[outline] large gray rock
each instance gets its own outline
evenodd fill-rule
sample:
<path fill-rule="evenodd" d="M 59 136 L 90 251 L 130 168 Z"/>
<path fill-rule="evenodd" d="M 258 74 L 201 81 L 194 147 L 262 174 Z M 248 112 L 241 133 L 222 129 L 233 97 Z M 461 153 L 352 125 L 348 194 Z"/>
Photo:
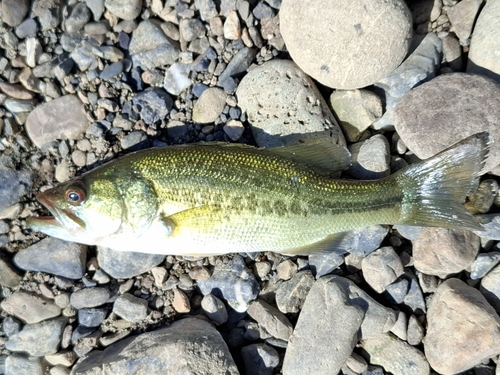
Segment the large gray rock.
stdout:
<path fill-rule="evenodd" d="M 327 104 L 311 79 L 298 68 L 293 62 L 286 60 L 271 60 L 249 72 L 241 81 L 236 92 L 238 103 L 242 110 L 246 112 L 251 129 L 257 144 L 262 147 L 273 147 L 294 144 L 304 141 L 313 143 L 319 140 L 336 144 L 345 145 L 345 140 L 337 123 Z"/>
<path fill-rule="evenodd" d="M 100 266 L 106 273 L 115 278 L 122 278 L 124 279 L 134 277 L 150 270 L 155 266 L 161 263 L 165 259 L 165 255 L 157 254 L 152 254 L 118 251 L 102 247 L 98 247 L 98 254 L 97 258 Z"/>
<path fill-rule="evenodd" d="M 302 70 L 326 86 L 341 89 L 353 89 L 367 86 L 385 77 L 398 66 L 407 54 L 412 34 L 412 21 L 410 12 L 404 1 L 394 0 L 385 1 L 379 0 L 373 1 L 365 0 L 347 1 L 309 0 L 303 1 L 283 0 L 280 10 L 280 30 L 287 47 L 293 59 Z"/>
<path fill-rule="evenodd" d="M 46 272 L 55 275 L 71 279 L 79 279 L 85 274 L 86 250 L 86 246 L 74 243 L 64 241 L 50 237 L 46 237 L 40 241 L 18 252 L 13 259 L 14 263 L 20 268 L 29 271 L 35 271 Z"/>
<path fill-rule="evenodd" d="M 111 13 L 120 18 L 126 20 L 132 20 L 136 18 L 140 14 L 142 7 L 142 0 L 105 0 L 104 5 Z"/>
<path fill-rule="evenodd" d="M 478 290 L 471 287 L 460 280 L 452 278 L 447 280 L 440 285 L 432 297 L 429 305 L 427 317 L 427 333 L 424 339 L 425 354 L 432 368 L 440 374 L 449 375 L 465 371 L 497 355 L 500 351 L 500 318 L 493 308 Z"/>
<path fill-rule="evenodd" d="M 58 139 L 78 139 L 85 132 L 89 125 L 89 121 L 84 110 L 83 104 L 75 95 L 67 95 L 42 104 L 35 108 L 28 116 L 26 122 L 26 130 L 30 138 L 35 145 L 39 147 Z M 71 108 L 71 116 L 68 116 L 68 109 Z"/>
<path fill-rule="evenodd" d="M 481 76 L 462 73 L 450 73 L 441 75 L 413 89 L 402 97 L 394 111 L 394 125 L 405 145 L 421 159 L 426 159 L 471 135 L 481 132 L 489 132 L 494 144 L 498 144 L 500 140 L 500 129 L 496 121 L 500 116 L 500 86 L 490 79 Z M 484 171 L 488 171 L 500 164 L 500 147 L 491 147 Z"/>
<path fill-rule="evenodd" d="M 103 351 L 93 351 L 72 369 L 71 375 L 94 375 L 105 371 L 114 374 L 130 375 L 139 373 L 150 374 L 156 373 L 169 374 L 196 374 L 201 375 L 224 374 L 239 374 L 238 370 L 225 343 L 217 330 L 209 323 L 203 320 L 195 318 L 188 318 L 174 322 L 170 326 L 125 339 L 110 346 Z"/>
<path fill-rule="evenodd" d="M 351 302 L 350 296 L 343 287 L 336 282 L 337 277 L 325 277 L 318 280 L 311 289 L 307 297 L 286 351 L 282 370 L 284 374 L 290 375 L 312 373 L 319 375 L 337 374 L 351 354 L 359 338 L 359 331 L 365 312 L 363 308 Z"/>
<path fill-rule="evenodd" d="M 500 1 L 487 1 L 480 13 L 475 25 L 470 43 L 470 47 L 468 57 L 467 72 L 484 75 L 493 79 L 497 82 L 500 82 L 500 61 L 497 56 L 500 52 Z"/>
<path fill-rule="evenodd" d="M 61 312 L 61 308 L 45 298 L 34 294 L 21 291 L 17 291 L 12 294 L 6 299 L 1 302 L 1 307 L 5 312 L 18 318 L 29 324 L 37 323 L 47 319 L 59 316 Z"/>

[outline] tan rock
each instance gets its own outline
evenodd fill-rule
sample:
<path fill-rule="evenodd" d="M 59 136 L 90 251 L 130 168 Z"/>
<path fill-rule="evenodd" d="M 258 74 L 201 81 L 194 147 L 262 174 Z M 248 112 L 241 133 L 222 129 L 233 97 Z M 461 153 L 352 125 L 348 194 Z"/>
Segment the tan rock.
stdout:
<path fill-rule="evenodd" d="M 174 298 L 172 304 L 172 306 L 176 312 L 181 313 L 189 313 L 191 309 L 189 299 L 184 292 L 176 288 L 172 291 L 174 291 Z"/>
<path fill-rule="evenodd" d="M 222 112 L 226 104 L 227 95 L 222 89 L 213 87 L 205 90 L 197 101 L 195 102 L 193 110 L 193 121 L 204 124 L 214 122 L 219 116 Z"/>
<path fill-rule="evenodd" d="M 448 375 L 463 372 L 500 353 L 500 317 L 477 289 L 471 287 L 458 279 L 452 278 L 442 283 L 432 297 L 429 306 L 427 316 L 427 334 L 424 339 L 424 347 L 426 356 L 432 368 L 441 374 Z"/>
<path fill-rule="evenodd" d="M 480 240 L 478 236 L 471 232 L 466 230 L 449 229 L 441 228 L 424 228 L 413 242 L 413 251 L 414 265 L 416 269 L 425 274 L 438 276 L 443 279 L 450 275 L 455 274 L 460 272 L 472 264 L 479 251 L 480 245 Z"/>

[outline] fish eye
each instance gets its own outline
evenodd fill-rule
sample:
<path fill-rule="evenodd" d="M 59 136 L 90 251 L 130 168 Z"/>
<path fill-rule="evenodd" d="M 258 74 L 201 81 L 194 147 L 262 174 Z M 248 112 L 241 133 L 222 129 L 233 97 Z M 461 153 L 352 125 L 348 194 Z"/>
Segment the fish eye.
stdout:
<path fill-rule="evenodd" d="M 67 189 L 65 193 L 66 199 L 70 204 L 76 205 L 80 204 L 85 200 L 86 196 L 84 190 L 78 187 L 71 187 Z"/>

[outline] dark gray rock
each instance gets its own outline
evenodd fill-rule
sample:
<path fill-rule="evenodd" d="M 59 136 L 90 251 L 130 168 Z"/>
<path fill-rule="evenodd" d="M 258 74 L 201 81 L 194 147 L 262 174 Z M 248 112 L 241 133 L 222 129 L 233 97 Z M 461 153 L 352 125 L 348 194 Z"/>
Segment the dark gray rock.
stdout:
<path fill-rule="evenodd" d="M 272 375 L 274 369 L 279 365 L 279 354 L 274 348 L 265 344 L 259 343 L 246 346 L 241 349 L 241 355 L 245 365 L 245 370 L 247 375 Z"/>
<path fill-rule="evenodd" d="M 112 277 L 124 279 L 134 277 L 152 269 L 155 266 L 161 263 L 165 259 L 165 255 L 157 254 L 151 254 L 117 251 L 102 247 L 98 247 L 98 263 L 103 270 Z"/>
<path fill-rule="evenodd" d="M 283 313 L 298 313 L 302 308 L 305 301 L 306 297 L 314 283 L 314 278 L 311 271 L 305 270 L 306 271 L 301 271 L 296 274 L 289 280 L 279 284 L 276 290 L 276 303 L 279 310 Z"/>
<path fill-rule="evenodd" d="M 16 352 L 27 352 L 29 355 L 37 357 L 56 353 L 60 343 L 62 333 L 66 323 L 66 318 L 60 317 L 51 320 L 47 320 L 39 323 L 25 325 L 20 332 L 11 336 L 5 345 L 6 349 Z"/>
<path fill-rule="evenodd" d="M 28 0 L 3 0 L 1 4 L 0 3 L 1 8 L 2 20 L 11 27 L 15 27 L 21 24 L 28 12 L 30 7 L 30 4 Z"/>
<path fill-rule="evenodd" d="M 111 64 L 106 67 L 100 74 L 100 78 L 104 80 L 108 80 L 117 76 L 123 72 L 124 70 L 124 66 L 123 61 L 118 61 L 116 62 Z"/>
<path fill-rule="evenodd" d="M 175 322 L 167 327 L 154 331 L 127 338 L 111 345 L 103 351 L 94 351 L 89 354 L 73 368 L 73 375 L 90 375 L 100 371 L 105 367 L 110 373 L 117 374 L 142 373 L 186 373 L 202 375 L 222 374 L 231 375 L 239 374 L 238 370 L 220 333 L 215 330 L 211 324 L 203 320 L 194 318 L 187 318 Z"/>
<path fill-rule="evenodd" d="M 133 105 L 137 108 L 136 112 L 138 112 L 143 120 L 147 124 L 152 124 L 159 120 L 163 119 L 171 109 L 173 104 L 173 101 L 169 94 L 164 90 L 160 88 L 149 88 L 135 96 L 132 100 Z"/>
<path fill-rule="evenodd" d="M 71 294 L 70 301 L 71 305 L 76 309 L 88 308 L 100 306 L 107 302 L 111 296 L 109 290 L 105 288 L 97 287 L 91 288 L 85 288 L 77 291 Z"/>
<path fill-rule="evenodd" d="M 94 327 L 99 327 L 105 319 L 108 312 L 108 308 L 104 307 L 105 308 L 85 308 L 78 310 L 78 323 L 83 326 L 91 328 Z"/>
<path fill-rule="evenodd" d="M 222 87 L 227 93 L 231 94 L 236 90 L 238 82 L 237 77 L 245 73 L 254 60 L 257 52 L 257 50 L 255 49 L 244 47 L 233 57 L 226 67 L 226 68 L 218 78 L 218 86 Z"/>
<path fill-rule="evenodd" d="M 213 274 L 209 279 L 197 282 L 202 294 L 206 295 L 211 293 L 218 297 L 223 298 L 234 309 L 239 312 L 243 312 L 247 310 L 249 302 L 253 300 L 257 297 L 259 290 L 259 286 L 252 272 L 246 266 L 244 259 L 238 254 L 226 264 L 215 267 Z"/>
<path fill-rule="evenodd" d="M 113 312 L 119 316 L 131 322 L 140 322 L 144 320 L 147 316 L 148 312 L 148 308 L 147 301 L 143 299 L 134 296 L 128 293 L 124 293 L 124 294 L 118 297 L 115 302 L 113 308 Z"/>
<path fill-rule="evenodd" d="M 482 278 L 492 269 L 500 262 L 500 251 L 494 251 L 492 252 L 484 253 L 480 253 L 472 264 L 471 269 L 470 276 L 472 280 L 478 280 Z"/>
<path fill-rule="evenodd" d="M 314 253 L 309 256 L 309 264 L 311 269 L 316 277 L 319 278 L 334 271 L 336 269 L 342 264 L 344 263 L 344 256 L 340 253 L 333 251 L 326 253 Z"/>
<path fill-rule="evenodd" d="M 17 170 L 10 168 L 0 159 L 0 181 L 3 181 L 0 185 L 0 212 L 6 208 L 16 203 L 31 190 L 33 176 L 32 172 L 24 168 Z"/>
<path fill-rule="evenodd" d="M 45 272 L 71 279 L 79 279 L 85 274 L 86 250 L 85 246 L 60 240 L 52 237 L 47 237 L 19 252 L 14 256 L 13 261 L 19 268 L 30 271 L 36 271 Z"/>

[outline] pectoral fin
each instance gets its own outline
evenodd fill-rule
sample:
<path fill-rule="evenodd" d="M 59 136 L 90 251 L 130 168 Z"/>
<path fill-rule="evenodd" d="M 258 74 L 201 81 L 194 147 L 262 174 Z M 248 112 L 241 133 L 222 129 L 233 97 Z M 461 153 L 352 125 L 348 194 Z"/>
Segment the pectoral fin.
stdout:
<path fill-rule="evenodd" d="M 177 236 L 195 231 L 199 233 L 208 232 L 213 228 L 222 223 L 221 209 L 217 207 L 207 205 L 184 210 L 169 216 L 162 218 L 163 223 L 172 229 L 170 236 Z"/>
<path fill-rule="evenodd" d="M 291 256 L 300 255 L 308 256 L 309 255 L 325 254 L 334 252 L 340 254 L 344 254 L 348 251 L 345 248 L 345 239 L 349 236 L 351 232 L 342 232 L 340 233 L 332 234 L 328 236 L 324 239 L 320 241 L 313 243 L 309 245 L 288 249 L 283 251 L 283 254 Z"/>

